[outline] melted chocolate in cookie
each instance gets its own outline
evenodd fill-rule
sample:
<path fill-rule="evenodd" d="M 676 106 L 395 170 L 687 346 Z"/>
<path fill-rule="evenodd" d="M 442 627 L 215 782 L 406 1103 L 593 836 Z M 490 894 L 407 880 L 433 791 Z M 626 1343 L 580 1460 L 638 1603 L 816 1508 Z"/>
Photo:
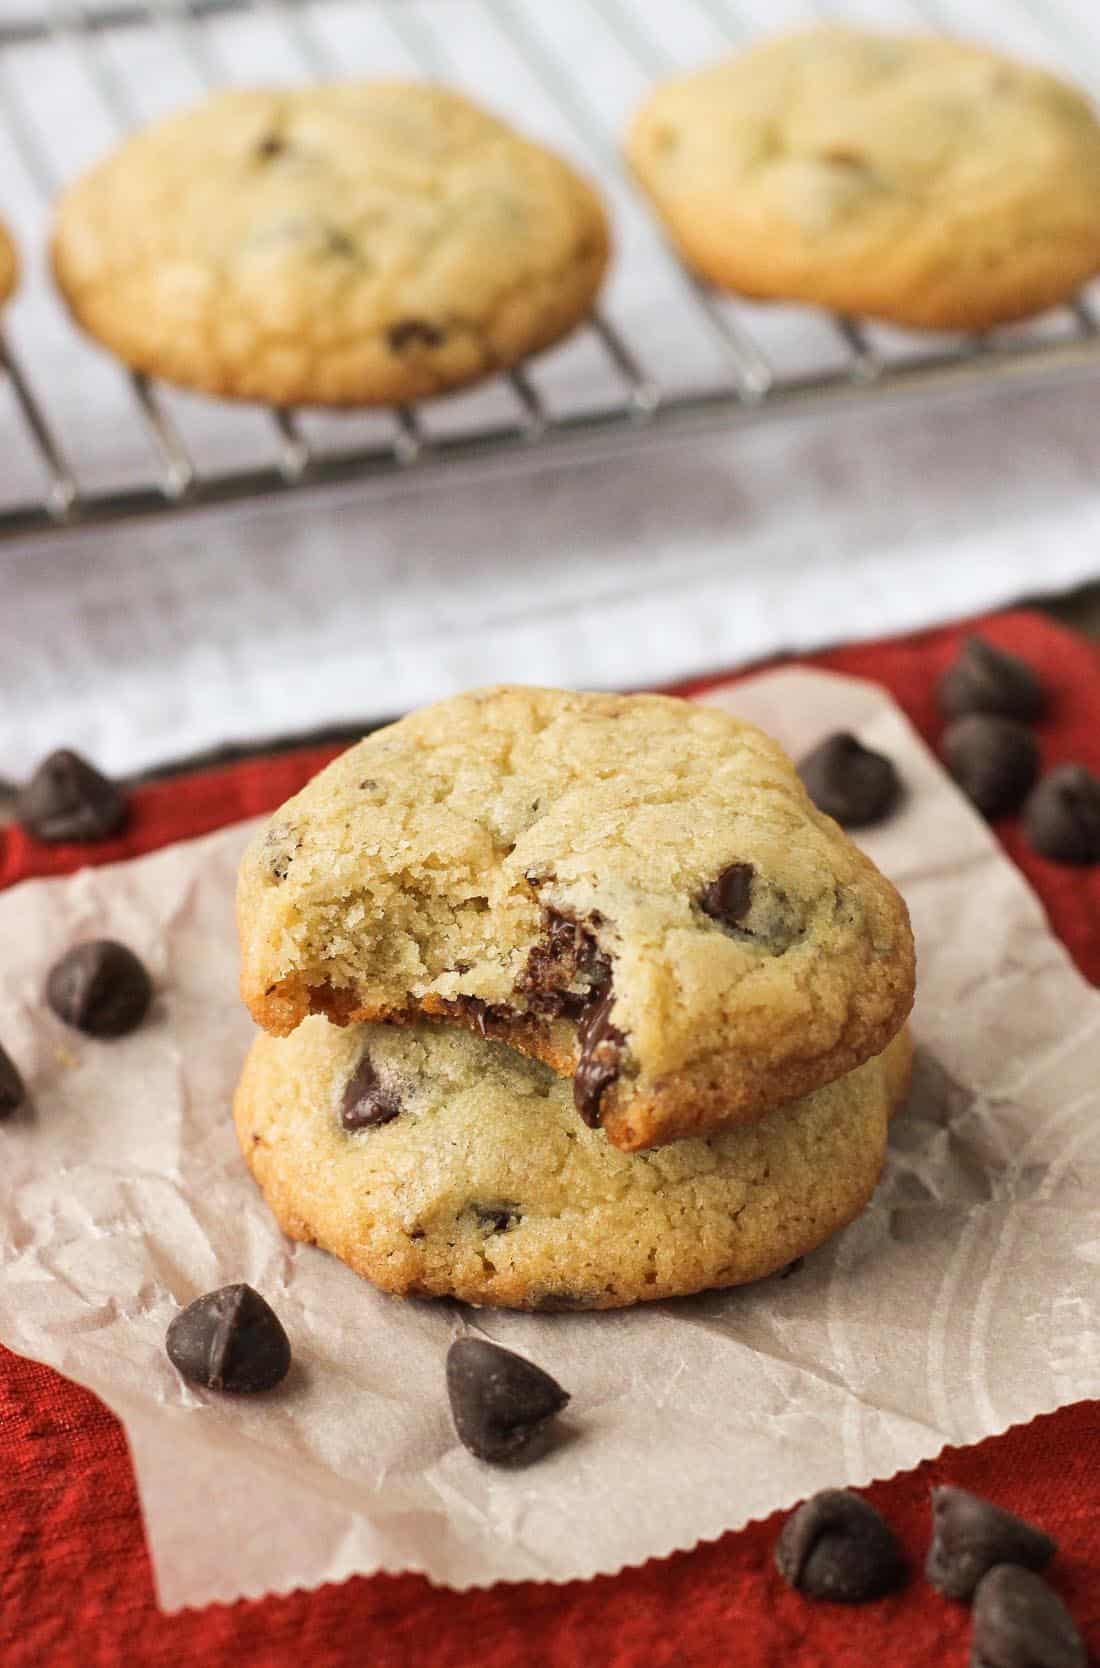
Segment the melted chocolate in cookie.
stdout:
<path fill-rule="evenodd" d="M 617 1079 L 621 1072 L 624 1035 L 609 1021 L 614 998 L 611 987 L 581 1020 L 578 1027 L 580 1054 L 574 1077 L 574 1102 L 584 1122 L 590 1127 L 598 1127 L 600 1122 L 600 1107 L 603 1094 Z"/>
<path fill-rule="evenodd" d="M 529 1008 L 535 1012 L 553 1017 L 562 1016 L 579 1020 L 611 984 L 611 960 L 600 948 L 590 927 L 549 907 L 543 911 L 544 938 L 530 949 L 524 971 L 517 983 L 517 990 L 526 996 Z M 593 924 L 600 924 L 598 917 L 593 917 Z"/>

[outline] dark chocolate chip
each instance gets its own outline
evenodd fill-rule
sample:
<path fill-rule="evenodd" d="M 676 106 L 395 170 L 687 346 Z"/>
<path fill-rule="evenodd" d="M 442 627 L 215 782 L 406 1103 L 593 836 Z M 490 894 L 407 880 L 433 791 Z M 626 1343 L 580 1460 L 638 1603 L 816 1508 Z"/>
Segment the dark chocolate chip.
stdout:
<path fill-rule="evenodd" d="M 352 238 L 334 227 L 327 227 L 325 231 L 325 246 L 328 253 L 348 259 L 355 258 L 359 253 L 357 245 Z"/>
<path fill-rule="evenodd" d="M 0 1045 L 0 1120 L 9 1116 L 22 1105 L 26 1097 L 26 1093 L 22 1078 L 15 1064 L 5 1050 Z"/>
<path fill-rule="evenodd" d="M 393 1089 L 382 1084 L 369 1056 L 364 1055 L 344 1091 L 341 1108 L 341 1123 L 344 1130 L 352 1131 L 383 1125 L 395 1119 L 401 1112 L 400 1099 Z"/>
<path fill-rule="evenodd" d="M 1022 802 L 1034 784 L 1039 771 L 1039 750 L 1033 733 L 1021 723 L 1007 718 L 977 713 L 956 720 L 946 729 L 941 744 L 942 755 L 952 777 L 979 811 L 987 818 L 995 818 L 1015 810 Z"/>
<path fill-rule="evenodd" d="M 435 348 L 441 346 L 445 339 L 445 331 L 427 321 L 416 319 L 404 319 L 392 325 L 387 332 L 387 342 L 391 352 L 400 353 L 411 347 Z"/>
<path fill-rule="evenodd" d="M 895 766 L 886 756 L 865 747 L 851 733 L 839 732 L 828 737 L 800 761 L 798 772 L 811 799 L 817 807 L 846 828 L 859 828 L 879 822 L 887 817 L 899 800 L 901 785 Z"/>
<path fill-rule="evenodd" d="M 974 1595 L 971 1668 L 1086 1668 L 1087 1652 L 1078 1629 L 1059 1598 L 1035 1572 L 1017 1565 L 1002 1564 L 989 1571 L 981 1580 Z"/>
<path fill-rule="evenodd" d="M 952 718 L 979 712 L 1027 721 L 1039 718 L 1045 706 L 1044 690 L 1036 675 L 1024 661 L 997 648 L 980 637 L 969 637 L 965 641 L 957 659 L 941 679 L 937 691 L 939 704 L 945 715 Z"/>
<path fill-rule="evenodd" d="M 285 1378 L 291 1364 L 291 1351 L 286 1332 L 270 1305 L 249 1284 L 228 1285 L 198 1298 L 171 1321 L 166 1334 L 166 1350 L 171 1362 L 187 1380 L 210 1389 L 238 1393 L 252 1393 L 271 1389 Z"/>
<path fill-rule="evenodd" d="M 894 1533 L 875 1509 L 856 1494 L 843 1490 L 822 1490 L 788 1517 L 775 1548 L 775 1561 L 781 1575 L 790 1586 L 814 1598 L 846 1603 L 864 1602 L 897 1589 L 906 1577 L 905 1563 Z"/>
<path fill-rule="evenodd" d="M 46 985 L 46 999 L 53 1012 L 67 1024 L 90 1035 L 102 1038 L 117 1038 L 135 1029 L 143 1021 L 152 997 L 152 985 L 145 967 L 129 948 L 111 939 L 80 942 L 62 956 L 49 972 Z"/>
<path fill-rule="evenodd" d="M 617 1079 L 621 1071 L 624 1036 L 609 1020 L 614 1001 L 614 991 L 610 988 L 579 1022 L 578 1033 L 580 1052 L 574 1076 L 574 1102 L 584 1122 L 592 1128 L 599 1127 L 603 1094 Z"/>
<path fill-rule="evenodd" d="M 517 1224 L 521 1219 L 521 1212 L 519 1206 L 511 1202 L 504 1201 L 497 1203 L 488 1204 L 476 1203 L 471 1207 L 478 1222 L 487 1232 L 496 1233 L 506 1232 Z"/>
<path fill-rule="evenodd" d="M 1037 785 L 1026 803 L 1023 814 L 1024 833 L 1035 850 L 1046 857 L 1065 863 L 1084 864 L 1100 861 L 1100 780 L 1081 764 L 1065 764 L 1050 771 Z"/>
<path fill-rule="evenodd" d="M 609 986 L 611 979 L 611 961 L 599 946 L 590 925 L 602 925 L 602 918 L 592 917 L 589 925 L 552 908 L 543 910 L 542 939 L 532 946 L 515 988 L 527 999 L 529 1008 L 536 1013 L 580 1019 L 592 1004 Z"/>
<path fill-rule="evenodd" d="M 700 905 L 705 914 L 720 923 L 731 927 L 740 925 L 749 910 L 754 872 L 753 865 L 746 863 L 733 863 L 722 870 L 718 876 L 704 887 L 699 899 Z"/>
<path fill-rule="evenodd" d="M 583 1311 L 597 1308 L 602 1294 L 598 1291 L 585 1292 L 559 1287 L 533 1287 L 528 1289 L 527 1304 L 531 1309 L 546 1313 Z"/>
<path fill-rule="evenodd" d="M 476 1457 L 494 1463 L 533 1458 L 542 1445 L 538 1440 L 554 1417 L 566 1406 L 570 1397 L 550 1375 L 523 1358 L 484 1339 L 467 1336 L 454 1340 L 448 1352 L 446 1364 L 447 1389 L 456 1431 L 463 1445 Z"/>
<path fill-rule="evenodd" d="M 18 795 L 16 802 L 16 818 L 27 831 L 44 842 L 88 842 L 107 838 L 121 828 L 127 813 L 126 801 L 117 787 L 77 753 L 64 749 L 55 752 L 44 760 Z"/>
<path fill-rule="evenodd" d="M 285 154 L 288 148 L 285 138 L 277 134 L 267 134 L 259 141 L 256 147 L 256 153 L 259 158 L 266 161 L 272 160 Z"/>
<path fill-rule="evenodd" d="M 1056 1542 L 1042 1531 L 981 1497 L 952 1486 L 941 1486 L 932 1490 L 933 1541 L 927 1557 L 926 1576 L 931 1585 L 952 1599 L 968 1600 L 984 1575 L 997 1564 L 1017 1564 L 1038 1572 L 1048 1564 L 1056 1549 Z"/>

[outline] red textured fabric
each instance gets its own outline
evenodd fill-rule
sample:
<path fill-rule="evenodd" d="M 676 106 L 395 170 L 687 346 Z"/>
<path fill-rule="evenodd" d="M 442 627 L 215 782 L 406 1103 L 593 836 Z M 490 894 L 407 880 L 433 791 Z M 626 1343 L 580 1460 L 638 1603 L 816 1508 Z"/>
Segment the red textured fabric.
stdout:
<path fill-rule="evenodd" d="M 968 1615 L 916 1579 L 898 1596 L 852 1610 L 812 1604 L 785 1590 L 770 1563 L 778 1518 L 613 1578 L 558 1587 L 526 1583 L 458 1596 L 415 1576 L 358 1578 L 337 1587 L 167 1617 L 157 1613 L 129 1458 L 120 1426 L 95 1398 L 52 1372 L 0 1350 L 0 1661 L 4 1668 L 98 1668 L 150 1664 L 163 1668 L 407 1668 L 718 1668 L 732 1662 L 779 1668 L 860 1668 L 879 1660 L 898 1668 L 967 1662 Z M 929 1464 L 866 1491 L 897 1527 L 916 1568 L 927 1550 L 929 1485 L 948 1480 L 987 1495 L 1046 1526 L 1062 1544 L 1051 1579 L 1074 1612 L 1094 1653 L 1100 1652 L 1100 1403 L 1087 1402 Z M 274 807 L 313 773 L 332 751 L 314 749 L 141 789 L 128 832 L 102 848 L 42 848 L 15 830 L 0 836 L 0 884 L 136 854 Z M 1040 729 L 1045 764 L 1075 758 L 1100 771 L 1100 662 L 1091 646 L 1037 617 L 1017 612 L 982 622 L 983 634 L 1034 663 L 1052 691 L 1052 709 Z M 957 650 L 962 627 L 888 643 L 848 648 L 813 658 L 813 664 L 877 680 L 891 690 L 929 740 L 937 735 L 933 683 Z M 1100 871 L 1066 871 L 1026 852 L 1012 823 L 997 831 L 1044 898 L 1052 920 L 1085 974 L 1100 983 Z"/>

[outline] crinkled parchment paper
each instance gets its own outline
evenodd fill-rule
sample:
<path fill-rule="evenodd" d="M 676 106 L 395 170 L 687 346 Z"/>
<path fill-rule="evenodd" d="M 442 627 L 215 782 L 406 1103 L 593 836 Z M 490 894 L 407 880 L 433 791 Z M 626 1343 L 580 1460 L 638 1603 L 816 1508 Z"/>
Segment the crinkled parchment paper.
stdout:
<path fill-rule="evenodd" d="M 228 1108 L 251 1026 L 237 999 L 232 888 L 244 827 L 68 880 L 29 883 L 0 898 L 0 1030 L 33 1087 L 34 1110 L 0 1127 L 0 1337 L 95 1390 L 123 1420 L 133 1454 L 161 1601 L 170 1608 L 316 1584 L 358 1571 L 417 1569 L 455 1588 L 521 1578 L 570 1580 L 671 1552 L 784 1506 L 825 1484 L 862 1484 L 1075 1399 L 1100 1394 L 1100 1077 L 1100 1004 L 1048 930 L 1039 904 L 892 705 L 872 687 L 807 672 L 778 672 L 712 698 L 767 726 L 796 753 L 831 728 L 849 728 L 896 757 L 910 789 L 903 812 L 864 843 L 909 899 L 920 945 L 917 1082 L 909 1111 L 895 1123 L 889 1167 L 871 1209 L 794 1274 L 738 1291 L 603 1315 L 519 1316 L 385 1298 L 321 1252 L 288 1245 L 273 1226 L 237 1154 Z M 572 1391 L 566 1439 L 542 1464 L 511 1474 L 482 1467 L 455 1442 L 446 1405 L 442 1365 L 449 1339 L 468 1326 L 528 1353 Z M 165 1359 L 162 1336 L 177 1309 L 216 1284 L 245 1279 L 269 1296 L 292 1336 L 296 1363 L 284 1387 L 264 1399 L 223 1399 L 187 1389 Z M 114 1044 L 87 1040 L 59 1025 L 39 999 L 47 966 L 73 939 L 103 933 L 128 941 L 150 964 L 160 990 L 151 1022 Z"/>

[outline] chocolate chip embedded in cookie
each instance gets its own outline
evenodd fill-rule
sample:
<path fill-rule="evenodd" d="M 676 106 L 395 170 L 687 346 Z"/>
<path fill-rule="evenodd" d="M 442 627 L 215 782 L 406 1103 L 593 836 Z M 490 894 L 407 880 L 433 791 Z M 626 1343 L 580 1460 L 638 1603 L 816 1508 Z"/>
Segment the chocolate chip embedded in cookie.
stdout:
<path fill-rule="evenodd" d="M 337 1027 L 313 1015 L 285 1039 L 261 1035 L 253 1045 L 236 1095 L 235 1114 L 241 1150 L 278 1222 L 290 1236 L 328 1250 L 386 1291 L 545 1312 L 608 1308 L 750 1281 L 786 1267 L 848 1223 L 868 1201 L 882 1169 L 889 1113 L 904 1091 L 910 1053 L 907 1035 L 845 1077 L 746 1126 L 637 1153 L 621 1153 L 576 1117 L 571 1083 L 502 1044 L 435 1022 Z M 368 1080 L 400 1089 L 398 1115 L 349 1128 L 343 1110 L 361 1091 L 366 1061 Z"/>
<path fill-rule="evenodd" d="M 574 1079 L 578 1110 L 617 1146 L 631 1150 L 754 1117 L 847 1071 L 885 1046 L 909 1012 L 914 976 L 912 939 L 904 906 L 892 887 L 830 820 L 815 811 L 785 754 L 760 731 L 715 708 L 659 696 L 584 695 L 530 688 L 497 688 L 456 697 L 376 732 L 326 769 L 255 838 L 242 863 L 238 901 L 245 1001 L 265 1029 L 286 1034 L 310 1011 L 343 1023 L 431 1015 L 510 1043 Z"/>
<path fill-rule="evenodd" d="M 402 1105 L 395 1089 L 382 1083 L 370 1055 L 365 1052 L 354 1073 L 349 1080 L 342 1095 L 341 1122 L 344 1130 L 356 1130 L 375 1127 L 388 1122 L 400 1115 Z"/>
<path fill-rule="evenodd" d="M 799 301 L 934 329 L 983 329 L 1060 304 L 1100 269 L 1100 125 L 1086 97 L 1040 69 L 943 37 L 881 34 L 840 27 L 819 27 L 757 43 L 735 56 L 665 83 L 652 92 L 632 123 L 625 149 L 634 171 L 684 258 L 711 282 L 751 296 Z"/>
<path fill-rule="evenodd" d="M 58 283 L 78 323 L 132 367 L 217 395 L 285 404 L 387 405 L 443 392 L 505 369 L 563 337 L 590 313 L 610 256 L 607 220 L 595 190 L 567 164 L 456 93 L 425 83 L 361 82 L 222 93 L 137 135 L 68 189 L 58 207 L 52 256 Z"/>

